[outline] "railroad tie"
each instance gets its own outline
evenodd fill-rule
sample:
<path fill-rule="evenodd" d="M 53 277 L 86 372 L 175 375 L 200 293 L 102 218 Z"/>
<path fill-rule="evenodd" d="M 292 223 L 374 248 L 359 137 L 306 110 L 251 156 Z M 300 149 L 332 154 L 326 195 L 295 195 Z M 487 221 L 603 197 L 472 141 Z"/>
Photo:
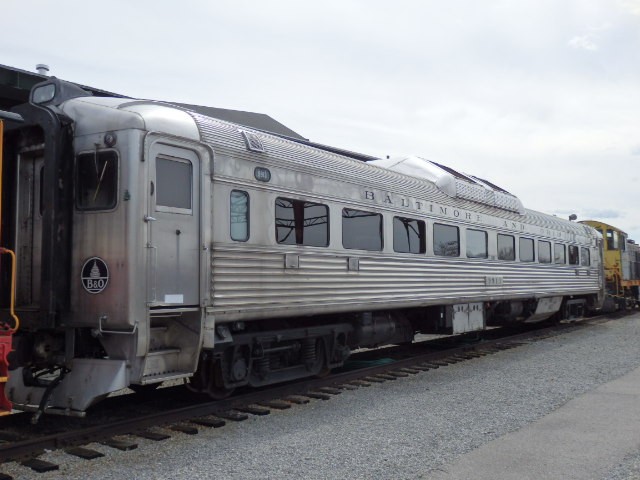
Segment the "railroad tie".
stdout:
<path fill-rule="evenodd" d="M 88 460 L 93 460 L 91 459 L 99 458 L 105 455 L 95 450 L 83 447 L 75 447 L 64 450 L 67 454 L 71 455 Z"/>
<path fill-rule="evenodd" d="M 112 438 L 111 438 L 101 442 L 104 445 L 117 449 L 121 451 L 130 451 L 138 448 L 138 444 L 130 441 Z"/>
<path fill-rule="evenodd" d="M 51 471 L 59 470 L 59 465 L 46 461 L 34 458 L 35 459 L 30 459 L 23 462 L 20 464 L 31 469 L 39 473 L 43 473 Z"/>
<path fill-rule="evenodd" d="M 197 418 L 190 420 L 192 423 L 203 426 L 214 428 L 218 428 L 222 427 L 226 425 L 225 421 L 219 418 L 213 417 L 200 417 L 202 418 Z"/>

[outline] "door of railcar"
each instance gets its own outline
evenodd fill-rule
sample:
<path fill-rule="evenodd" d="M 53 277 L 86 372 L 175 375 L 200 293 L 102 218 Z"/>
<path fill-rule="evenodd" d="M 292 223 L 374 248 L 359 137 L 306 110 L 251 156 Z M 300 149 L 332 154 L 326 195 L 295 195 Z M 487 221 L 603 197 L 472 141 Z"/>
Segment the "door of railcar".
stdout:
<path fill-rule="evenodd" d="M 150 147 L 149 156 L 149 192 L 148 212 L 145 218 L 148 224 L 149 280 L 148 300 L 151 306 L 199 306 L 200 290 L 199 286 L 200 276 L 200 159 L 194 151 L 158 142 Z"/>
<path fill-rule="evenodd" d="M 18 168 L 16 212 L 17 218 L 16 238 L 15 242 L 16 248 L 17 263 L 20 267 L 17 271 L 16 305 L 20 307 L 34 307 L 39 304 L 40 292 L 43 208 L 42 195 L 43 156 L 41 150 L 23 152 L 19 155 Z"/>

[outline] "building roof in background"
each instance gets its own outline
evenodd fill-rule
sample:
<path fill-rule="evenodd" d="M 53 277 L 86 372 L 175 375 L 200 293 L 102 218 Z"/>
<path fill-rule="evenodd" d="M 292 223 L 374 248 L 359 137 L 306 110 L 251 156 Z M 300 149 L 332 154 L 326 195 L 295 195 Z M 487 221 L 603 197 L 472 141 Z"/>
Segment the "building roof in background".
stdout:
<path fill-rule="evenodd" d="M 376 159 L 375 157 L 321 144 L 315 143 L 310 141 L 266 114 L 233 110 L 175 102 L 165 102 L 207 116 L 237 124 L 290 139 L 317 148 L 363 161 L 368 161 Z M 37 73 L 31 72 L 0 64 L 0 110 L 9 110 L 18 105 L 28 102 L 30 90 L 34 85 L 51 77 Z M 95 96 L 105 97 L 132 98 L 124 95 L 72 82 Z"/>
<path fill-rule="evenodd" d="M 269 116 L 261 113 L 248 112 L 174 102 L 166 102 L 204 115 L 263 131 L 299 140 L 306 140 L 305 138 Z M 28 102 L 30 89 L 36 84 L 50 78 L 49 76 L 23 70 L 0 64 L 0 110 L 9 110 L 15 106 Z M 132 98 L 124 95 L 72 82 L 96 96 L 124 98 Z"/>

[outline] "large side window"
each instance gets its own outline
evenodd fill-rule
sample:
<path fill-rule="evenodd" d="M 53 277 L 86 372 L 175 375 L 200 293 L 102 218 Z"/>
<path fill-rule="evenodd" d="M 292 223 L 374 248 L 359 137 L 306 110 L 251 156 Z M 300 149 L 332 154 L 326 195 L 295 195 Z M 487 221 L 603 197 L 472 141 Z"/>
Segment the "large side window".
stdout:
<path fill-rule="evenodd" d="M 510 235 L 498 234 L 497 239 L 498 255 L 498 259 L 503 260 L 507 260 L 511 261 L 515 260 L 515 238 Z"/>
<path fill-rule="evenodd" d="M 173 159 L 158 157 L 156 161 L 156 209 L 162 211 L 168 211 L 174 213 L 184 213 L 188 214 L 192 213 L 192 165 L 190 161 L 183 159 Z"/>
<path fill-rule="evenodd" d="M 590 256 L 590 250 L 587 248 L 582 247 L 581 250 L 581 265 L 584 266 L 589 266 L 591 265 Z"/>
<path fill-rule="evenodd" d="M 459 228 L 452 226 L 435 223 L 434 228 L 433 238 L 434 236 L 433 246 L 435 255 L 456 257 L 460 255 Z"/>
<path fill-rule="evenodd" d="M 382 215 L 377 213 L 344 208 L 342 212 L 342 235 L 343 247 L 347 249 L 360 249 L 374 251 L 380 251 L 383 247 L 382 222 Z"/>
<path fill-rule="evenodd" d="M 533 239 L 523 238 L 519 238 L 519 247 L 520 261 L 525 262 L 534 262 L 535 260 L 534 243 Z"/>
<path fill-rule="evenodd" d="M 566 262 L 566 252 L 565 245 L 559 244 L 554 244 L 554 263 L 559 264 L 565 264 Z"/>
<path fill-rule="evenodd" d="M 401 217 L 394 217 L 393 222 L 393 247 L 395 252 L 404 253 L 410 253 L 421 254 L 426 252 L 425 224 L 424 221 Z"/>
<path fill-rule="evenodd" d="M 568 254 L 569 264 L 572 265 L 579 265 L 579 250 L 578 246 L 574 245 L 569 245 L 568 248 Z"/>
<path fill-rule="evenodd" d="M 328 206 L 321 204 L 299 200 L 283 198 L 277 198 L 275 204 L 275 215 L 276 239 L 278 243 L 290 245 L 299 245 L 325 247 L 329 245 L 329 211 Z"/>
<path fill-rule="evenodd" d="M 479 230 L 467 229 L 466 232 L 466 254 L 467 258 L 488 258 L 488 249 L 487 232 Z"/>
<path fill-rule="evenodd" d="M 538 258 L 540 263 L 551 263 L 552 259 L 551 254 L 551 243 L 544 241 L 538 241 Z"/>
<path fill-rule="evenodd" d="M 118 158 L 115 151 L 103 151 L 78 155 L 76 162 L 76 207 L 80 210 L 110 210 L 116 206 L 118 193 Z"/>
<path fill-rule="evenodd" d="M 247 241 L 249 237 L 249 195 L 243 191 L 233 190 L 230 195 L 230 235 L 233 241 Z"/>

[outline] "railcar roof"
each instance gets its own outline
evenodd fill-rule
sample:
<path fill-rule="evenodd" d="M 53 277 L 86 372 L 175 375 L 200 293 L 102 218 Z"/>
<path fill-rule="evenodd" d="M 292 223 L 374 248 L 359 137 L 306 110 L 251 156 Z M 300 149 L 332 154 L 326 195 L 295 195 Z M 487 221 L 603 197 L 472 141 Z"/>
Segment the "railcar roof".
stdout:
<path fill-rule="evenodd" d="M 67 101 L 62 105 L 63 111 L 74 117 L 73 113 L 82 114 L 78 110 L 95 108 L 100 110 L 102 114 L 95 117 L 101 128 L 115 129 L 136 128 L 163 132 L 209 143 L 221 143 L 230 149 L 251 150 L 247 142 L 248 135 L 254 137 L 265 146 L 267 155 L 274 154 L 288 162 L 294 161 L 303 168 L 315 171 L 319 169 L 341 180 L 352 178 L 373 188 L 405 193 L 420 198 L 426 194 L 443 203 L 481 213 L 499 216 L 509 221 L 530 223 L 542 227 L 593 237 L 597 234 L 592 227 L 524 208 L 518 199 L 503 189 L 476 177 L 462 174 L 453 175 L 450 168 L 431 161 L 439 170 L 449 175 L 439 187 L 437 178 L 386 168 L 383 162 L 367 162 L 362 160 L 374 158 L 306 141 L 301 141 L 254 129 L 197 113 L 173 104 L 142 100 L 134 101 L 116 98 L 81 97 Z M 512 202 L 512 207 L 506 208 L 476 200 L 477 196 L 486 192 Z M 460 195 L 455 182 L 463 182 L 462 187 L 468 193 Z M 110 121 L 105 109 L 111 109 L 114 118 Z"/>

